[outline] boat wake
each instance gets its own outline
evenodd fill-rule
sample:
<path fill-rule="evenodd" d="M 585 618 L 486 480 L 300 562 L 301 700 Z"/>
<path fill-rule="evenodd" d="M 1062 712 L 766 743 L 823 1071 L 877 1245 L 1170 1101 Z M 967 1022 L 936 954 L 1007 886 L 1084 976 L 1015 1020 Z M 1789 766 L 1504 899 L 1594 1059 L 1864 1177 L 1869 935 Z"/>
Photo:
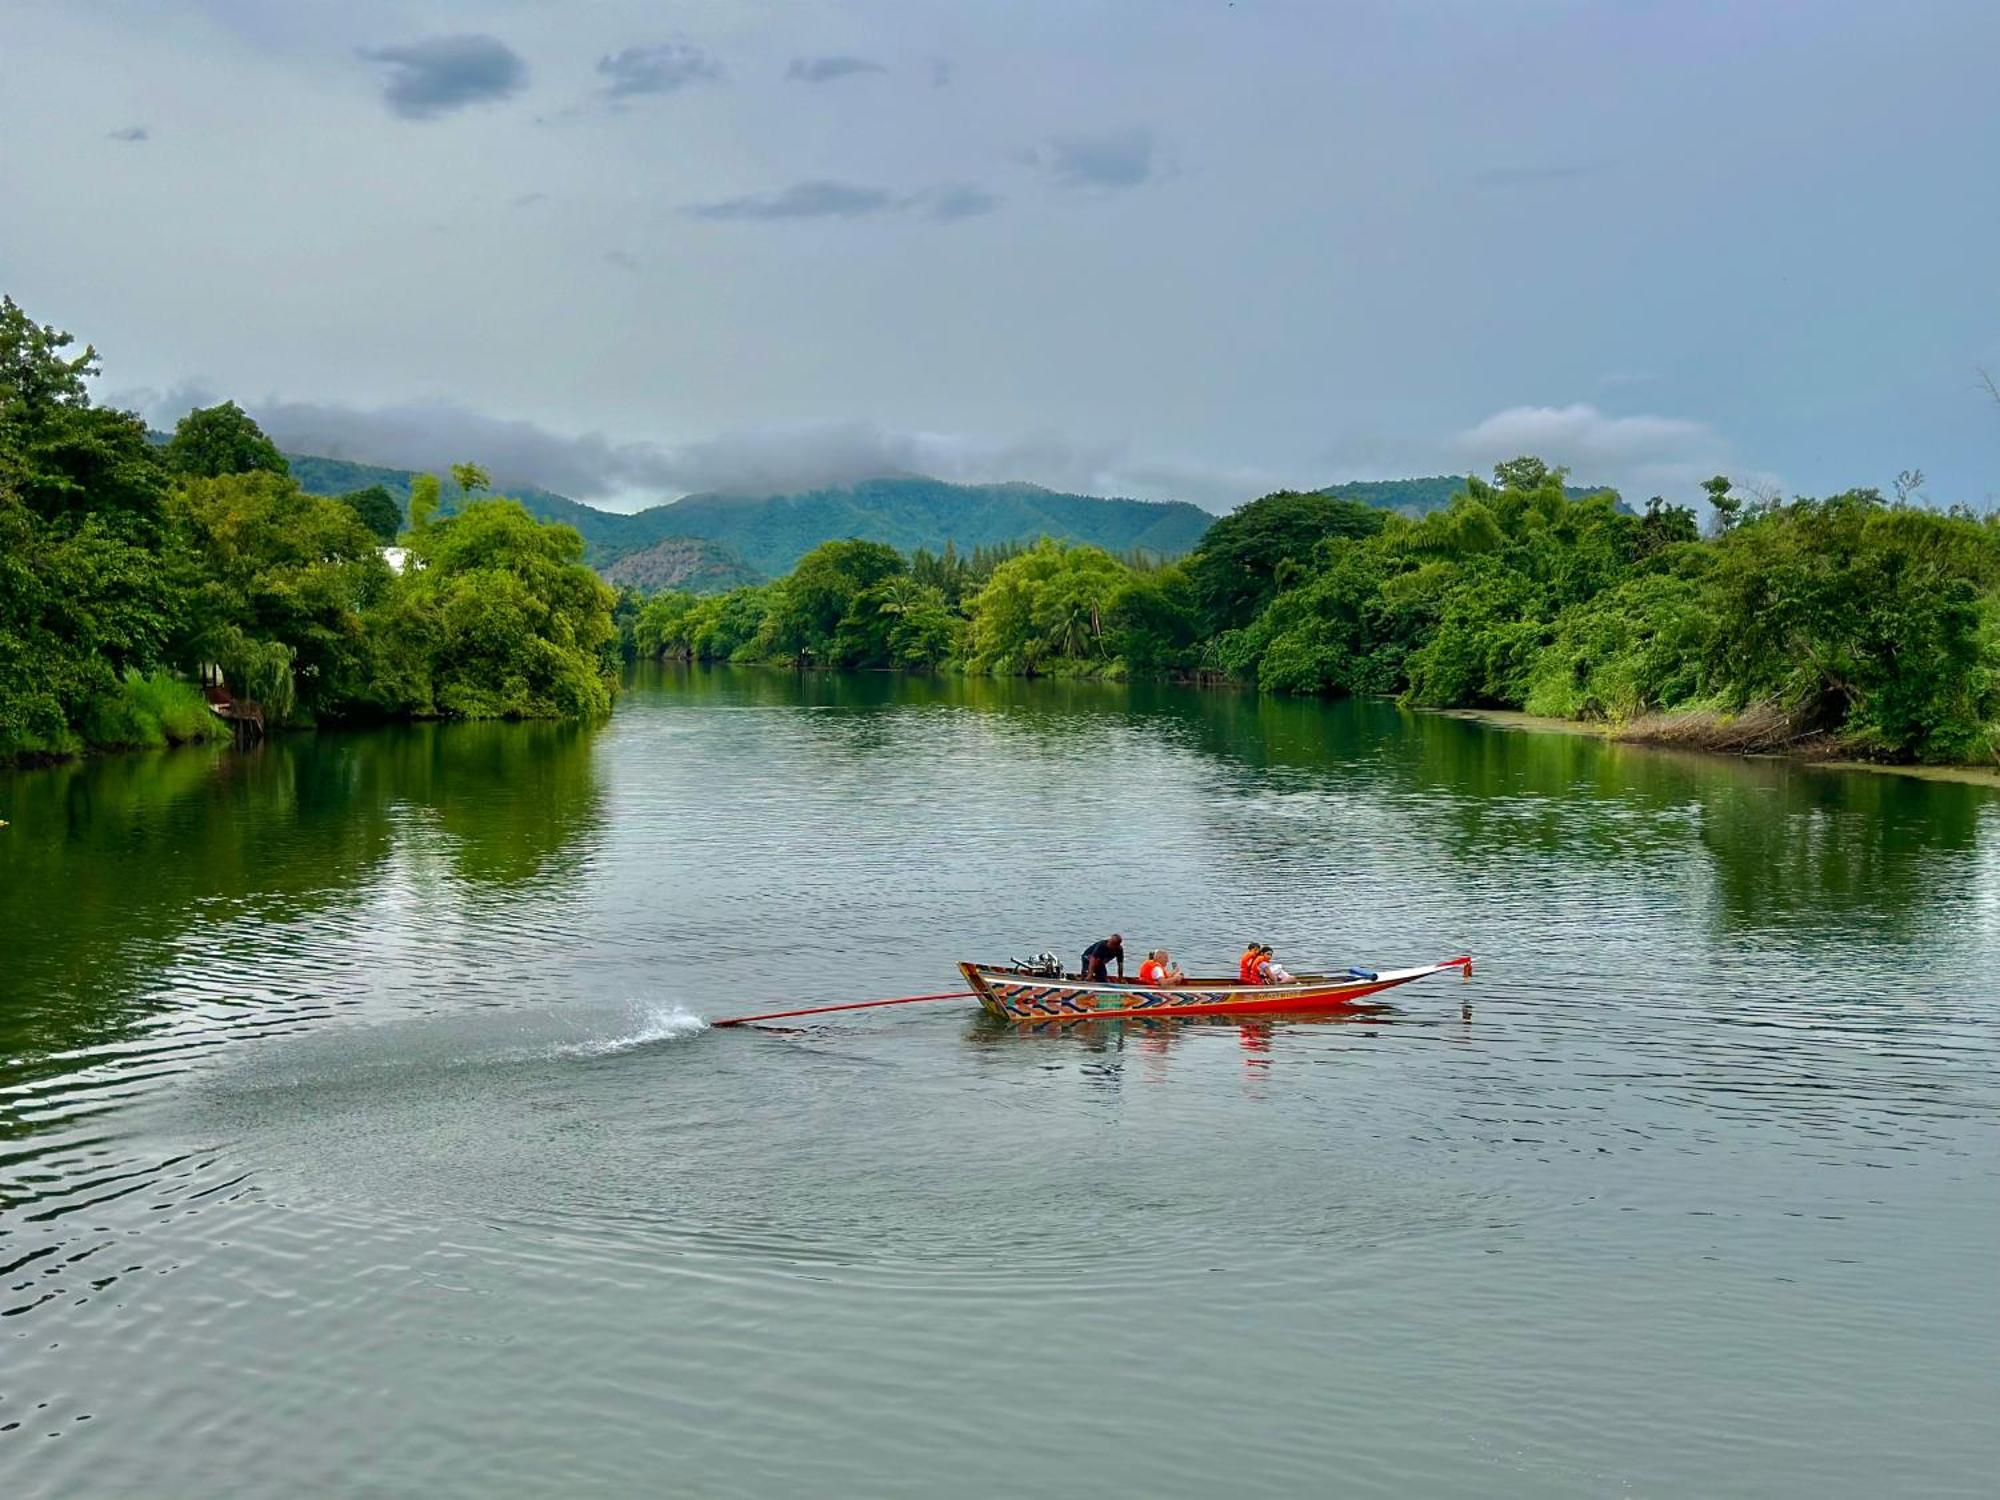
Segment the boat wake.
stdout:
<path fill-rule="evenodd" d="M 648 1045 L 690 1037 L 708 1029 L 708 1021 L 681 1006 L 649 1008 L 639 1014 L 636 1030 L 615 1037 L 589 1040 L 565 1045 L 556 1049 L 558 1056 L 576 1058 L 595 1058 L 615 1055 Z"/>

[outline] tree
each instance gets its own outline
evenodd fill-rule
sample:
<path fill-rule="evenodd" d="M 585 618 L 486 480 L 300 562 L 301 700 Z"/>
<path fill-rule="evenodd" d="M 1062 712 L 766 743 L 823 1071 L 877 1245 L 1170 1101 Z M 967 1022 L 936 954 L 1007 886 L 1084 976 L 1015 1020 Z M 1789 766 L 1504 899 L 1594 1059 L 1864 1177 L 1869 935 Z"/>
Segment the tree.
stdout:
<path fill-rule="evenodd" d="M 1184 566 L 1204 627 L 1211 633 L 1247 625 L 1280 590 L 1280 576 L 1287 563 L 1303 567 L 1321 542 L 1329 538 L 1369 536 L 1381 531 L 1388 513 L 1362 503 L 1316 493 L 1281 491 L 1254 500 L 1214 523 Z"/>
<path fill-rule="evenodd" d="M 168 466 L 176 474 L 192 477 L 208 477 L 251 472 L 266 472 L 282 476 L 290 473 L 287 462 L 255 422 L 231 400 L 212 407 L 194 409 L 181 419 L 165 449 Z"/>
<path fill-rule="evenodd" d="M 393 544 L 402 527 L 402 512 L 393 495 L 382 485 L 378 483 L 340 495 L 339 500 L 353 511 L 383 545 Z"/>
<path fill-rule="evenodd" d="M 474 463 L 457 463 L 450 466 L 450 472 L 454 482 L 463 496 L 469 498 L 490 488 L 490 476 L 484 468 Z"/>
<path fill-rule="evenodd" d="M 195 660 L 219 662 L 237 690 L 264 703 L 267 719 L 283 721 L 288 698 L 307 716 L 348 714 L 379 703 L 374 680 L 374 649 L 365 617 L 386 598 L 392 578 L 374 537 L 352 508 L 335 499 L 304 494 L 289 476 L 252 472 L 184 480 L 175 501 L 199 552 L 203 570 L 190 646 Z"/>
<path fill-rule="evenodd" d="M 967 666 L 972 670 L 1003 675 L 1037 675 L 1050 670 L 1071 671 L 1106 664 L 1110 659 L 1104 635 L 1104 617 L 1114 599 L 1132 576 L 1124 566 L 1099 548 L 1085 546 L 1065 547 L 1046 537 L 1029 550 L 995 568 L 988 582 L 970 602 Z"/>
<path fill-rule="evenodd" d="M 758 648 L 762 655 L 837 666 L 880 666 L 889 664 L 888 623 L 880 611 L 880 596 L 866 598 L 877 586 L 906 572 L 905 562 L 894 549 L 880 543 L 850 539 L 823 543 L 805 555 L 779 586 L 759 637 Z"/>
<path fill-rule="evenodd" d="M 70 754 L 82 746 L 100 705 L 119 695 L 124 678 L 166 666 L 186 626 L 190 580 L 186 552 L 164 512 L 167 478 L 162 458 L 136 416 L 91 405 L 85 382 L 97 369 L 94 350 L 70 356 L 71 335 L 30 320 L 11 298 L 0 298 L 0 757 Z"/>
<path fill-rule="evenodd" d="M 614 592 L 582 563 L 583 539 L 572 527 L 541 522 L 510 498 L 475 501 L 453 516 L 431 521 L 412 535 L 410 565 L 395 583 L 384 623 L 386 678 L 414 711 L 470 718 L 598 718 L 609 712 L 613 682 Z"/>
<path fill-rule="evenodd" d="M 1192 664 L 1193 650 L 1200 637 L 1200 625 L 1184 571 L 1175 565 L 1133 576 L 1117 591 L 1105 613 L 1105 630 L 1113 651 L 1131 674 L 1149 676 L 1180 670 Z"/>
<path fill-rule="evenodd" d="M 409 507 L 409 528 L 414 533 L 420 533 L 428 527 L 439 508 L 441 497 L 441 485 L 437 476 L 427 473 L 418 475 L 412 480 Z"/>
<path fill-rule="evenodd" d="M 1727 533 L 1736 522 L 1743 505 L 1742 498 L 1730 495 L 1734 483 L 1725 476 L 1717 475 L 1701 484 L 1714 513 L 1716 529 L 1719 533 Z"/>
<path fill-rule="evenodd" d="M 937 585 L 922 583 L 908 575 L 897 575 L 886 580 L 864 596 L 888 623 L 885 644 L 888 664 L 906 668 L 931 669 L 941 665 L 956 652 L 964 622 L 950 610 L 944 593 Z"/>

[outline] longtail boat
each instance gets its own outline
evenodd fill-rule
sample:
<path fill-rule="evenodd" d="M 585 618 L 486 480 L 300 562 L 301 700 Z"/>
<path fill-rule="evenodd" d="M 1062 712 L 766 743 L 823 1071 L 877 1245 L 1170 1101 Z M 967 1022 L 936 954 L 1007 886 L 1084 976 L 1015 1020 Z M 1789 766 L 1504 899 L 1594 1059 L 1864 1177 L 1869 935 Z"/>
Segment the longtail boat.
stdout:
<path fill-rule="evenodd" d="M 1460 956 L 1412 968 L 1384 971 L 1352 969 L 1341 975 L 1304 975 L 1282 984 L 1246 984 L 1234 979 L 1189 977 L 1174 985 L 1154 987 L 1121 980 L 1094 981 L 1049 975 L 1028 967 L 960 963 L 960 971 L 987 1013 L 1009 1020 L 1028 1021 L 1075 1018 L 1108 1019 L 1131 1017 L 1246 1015 L 1337 1011 L 1395 987 L 1453 969 L 1470 979 L 1473 958 Z"/>

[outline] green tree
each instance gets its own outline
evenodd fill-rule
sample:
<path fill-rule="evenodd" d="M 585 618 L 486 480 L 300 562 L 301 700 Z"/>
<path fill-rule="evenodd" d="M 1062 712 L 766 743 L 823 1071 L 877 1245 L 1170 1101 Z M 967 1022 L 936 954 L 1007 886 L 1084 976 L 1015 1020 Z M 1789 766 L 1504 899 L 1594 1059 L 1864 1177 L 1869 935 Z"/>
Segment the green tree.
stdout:
<path fill-rule="evenodd" d="M 862 597 L 870 602 L 886 623 L 885 643 L 887 664 L 914 669 L 934 669 L 957 654 L 964 621 L 950 609 L 943 590 L 906 574 L 889 578 Z"/>
<path fill-rule="evenodd" d="M 807 553 L 777 588 L 757 644 L 764 656 L 835 666 L 881 666 L 889 663 L 889 623 L 880 610 L 880 596 L 865 597 L 885 581 L 905 574 L 906 565 L 896 550 L 880 543 L 849 539 L 824 543 Z"/>
<path fill-rule="evenodd" d="M 689 626 L 701 603 L 697 595 L 679 591 L 662 591 L 649 597 L 641 604 L 634 622 L 634 641 L 636 654 L 649 659 L 669 658 L 686 660 L 693 656 Z"/>
<path fill-rule="evenodd" d="M 1099 548 L 1085 546 L 1067 547 L 1045 538 L 1035 546 L 998 566 L 970 604 L 967 665 L 971 670 L 1002 675 L 1036 675 L 1053 670 L 1071 673 L 1105 666 L 1111 659 L 1104 633 L 1105 613 L 1132 575 L 1124 566 Z"/>
<path fill-rule="evenodd" d="M 1318 545 L 1328 538 L 1372 536 L 1384 527 L 1388 513 L 1361 503 L 1320 494 L 1280 491 L 1250 502 L 1214 523 L 1184 566 L 1204 627 L 1212 633 L 1247 625 L 1276 595 L 1285 581 L 1300 577 Z"/>
<path fill-rule="evenodd" d="M 1103 618 L 1112 652 L 1132 675 L 1157 676 L 1194 666 L 1201 626 L 1185 571 L 1176 565 L 1133 575 L 1114 594 Z"/>
<path fill-rule="evenodd" d="M 282 476 L 289 473 L 288 463 L 259 427 L 233 400 L 214 406 L 192 410 L 180 420 L 164 451 L 169 467 L 175 474 L 192 477 L 209 477 L 252 472 L 265 472 Z"/>
<path fill-rule="evenodd" d="M 92 406 L 84 382 L 98 371 L 93 349 L 70 356 L 71 335 L 32 321 L 11 298 L 0 298 L 0 758 L 74 753 L 84 742 L 97 705 L 119 697 L 125 679 L 167 666 L 187 623 L 189 560 L 164 511 L 168 477 L 160 455 L 135 415 Z"/>
<path fill-rule="evenodd" d="M 583 538 L 571 527 L 540 522 L 513 500 L 495 498 L 473 502 L 453 516 L 431 522 L 411 536 L 409 565 L 395 583 L 384 619 L 384 682 L 413 710 L 467 718 L 598 718 L 609 712 L 613 682 L 614 592 L 582 563 Z"/>
<path fill-rule="evenodd" d="M 1725 476 L 1717 475 L 1703 482 L 1702 486 L 1714 514 L 1716 530 L 1720 533 L 1727 533 L 1736 523 L 1743 504 L 1741 498 L 1730 494 L 1733 487 L 1732 481 Z"/>
<path fill-rule="evenodd" d="M 362 522 L 383 545 L 393 544 L 402 527 L 402 511 L 393 495 L 382 485 L 378 483 L 340 495 L 340 501 L 354 511 Z"/>
<path fill-rule="evenodd" d="M 491 488 L 489 472 L 475 463 L 457 463 L 450 466 L 450 472 L 454 483 L 464 497 L 469 498 Z"/>
<path fill-rule="evenodd" d="M 374 681 L 375 654 L 365 617 L 387 596 L 391 578 L 372 534 L 353 509 L 337 500 L 304 494 L 291 478 L 264 471 L 185 480 L 175 499 L 203 563 L 191 653 L 221 666 L 238 691 L 263 703 L 268 719 L 283 721 L 294 707 L 308 717 L 345 714 L 378 704 Z"/>
<path fill-rule="evenodd" d="M 428 527 L 438 511 L 441 500 L 441 483 L 436 475 L 425 473 L 413 477 L 408 509 L 409 527 L 412 533 L 420 533 Z"/>

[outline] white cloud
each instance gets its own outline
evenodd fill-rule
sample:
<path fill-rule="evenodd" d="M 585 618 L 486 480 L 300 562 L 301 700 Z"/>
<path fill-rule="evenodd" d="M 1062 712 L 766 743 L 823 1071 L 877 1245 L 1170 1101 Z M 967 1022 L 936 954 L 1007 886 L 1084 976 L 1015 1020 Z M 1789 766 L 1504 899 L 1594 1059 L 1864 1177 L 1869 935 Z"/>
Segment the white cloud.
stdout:
<path fill-rule="evenodd" d="M 1776 477 L 1736 465 L 1729 442 L 1707 424 L 1686 419 L 1648 414 L 1613 416 L 1586 402 L 1563 406 L 1517 406 L 1497 412 L 1451 438 L 1450 450 L 1470 470 L 1483 471 L 1509 458 L 1530 455 L 1569 469 L 1575 483 L 1612 485 L 1635 506 L 1657 493 L 1681 503 L 1697 499 L 1700 481 L 1718 473 L 1730 473 L 1742 483 L 1774 484 Z"/>
<path fill-rule="evenodd" d="M 1135 460 L 1122 442 L 1085 442 L 1051 432 L 1006 439 L 892 428 L 863 420 L 738 429 L 679 444 L 616 441 L 598 432 L 569 436 L 528 421 L 499 419 L 446 402 L 411 402 L 370 408 L 270 397 L 241 404 L 282 450 L 367 464 L 437 471 L 455 461 L 477 461 L 491 472 L 498 486 L 535 485 L 588 502 L 628 509 L 696 492 L 784 493 L 896 474 L 918 474 L 958 483 L 1031 482 L 1067 492 L 1187 500 L 1221 510 L 1278 486 L 1279 480 L 1261 472 Z M 165 391 L 129 390 L 108 393 L 109 404 L 140 411 L 155 429 L 168 430 L 192 408 L 219 400 L 202 382 Z"/>

